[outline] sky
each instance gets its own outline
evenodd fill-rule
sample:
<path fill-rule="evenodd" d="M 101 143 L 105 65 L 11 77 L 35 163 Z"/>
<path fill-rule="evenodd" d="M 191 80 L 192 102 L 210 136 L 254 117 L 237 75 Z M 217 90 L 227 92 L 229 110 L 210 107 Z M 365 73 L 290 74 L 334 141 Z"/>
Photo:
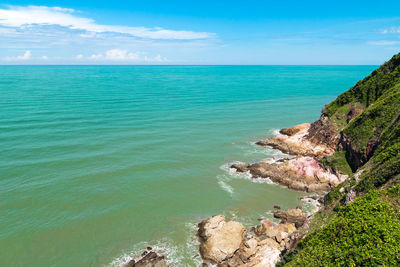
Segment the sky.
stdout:
<path fill-rule="evenodd" d="M 134 65 L 196 65 L 234 65 L 239 64 L 254 65 L 380 65 L 400 50 L 400 1 L 341 1 L 290 1 L 249 0 L 245 1 L 225 0 L 180 1 L 172 0 L 167 1 L 137 0 L 125 1 L 117 0 L 77 1 L 73 0 L 65 1 L 26 1 L 14 0 L 10 2 L 0 2 L 0 64 L 34 64 L 45 65 L 50 64 L 95 65 L 99 64 Z"/>

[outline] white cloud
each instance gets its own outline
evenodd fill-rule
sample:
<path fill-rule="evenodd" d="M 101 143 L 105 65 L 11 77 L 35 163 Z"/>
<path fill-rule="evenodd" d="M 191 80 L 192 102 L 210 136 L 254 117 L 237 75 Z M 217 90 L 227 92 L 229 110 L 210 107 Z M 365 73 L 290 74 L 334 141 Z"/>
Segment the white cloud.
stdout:
<path fill-rule="evenodd" d="M 24 54 L 19 56 L 13 57 L 6 57 L 6 60 L 9 61 L 25 61 L 31 59 L 31 52 L 30 50 L 26 50 Z"/>
<path fill-rule="evenodd" d="M 105 57 L 106 59 L 111 60 L 119 61 L 124 60 L 139 60 L 140 58 L 139 54 L 138 52 L 134 53 L 131 53 L 126 50 L 116 49 L 111 49 L 106 52 Z"/>
<path fill-rule="evenodd" d="M 92 59 L 97 60 L 102 58 L 104 56 L 101 54 L 94 54 L 90 56 L 89 59 Z"/>
<path fill-rule="evenodd" d="M 31 57 L 31 52 L 32 51 L 28 50 L 24 53 L 25 54 L 21 56 L 17 56 L 17 59 L 20 60 L 29 60 Z"/>
<path fill-rule="evenodd" d="M 11 6 L 6 9 L 0 9 L 0 25 L 8 27 L 19 28 L 54 25 L 64 27 L 73 30 L 81 30 L 88 32 L 81 37 L 89 37 L 96 33 L 110 33 L 128 35 L 133 37 L 149 39 L 186 40 L 205 39 L 210 38 L 215 36 L 215 34 L 206 32 L 199 32 L 163 29 L 158 27 L 154 28 L 108 25 L 97 24 L 93 19 L 76 16 L 76 11 L 72 9 L 68 9 L 59 7 L 35 6 Z"/>
<path fill-rule="evenodd" d="M 47 60 L 48 58 L 48 56 L 43 56 L 41 57 L 43 60 Z"/>
<path fill-rule="evenodd" d="M 390 27 L 392 28 L 385 29 L 380 32 L 383 34 L 399 34 L 400 32 L 400 27 Z"/>
<path fill-rule="evenodd" d="M 149 62 L 159 63 L 163 62 L 167 62 L 168 60 L 167 58 L 160 56 L 162 55 L 158 55 L 154 57 L 153 58 L 145 56 L 144 59 L 144 61 Z"/>
<path fill-rule="evenodd" d="M 379 41 L 371 41 L 367 42 L 367 44 L 372 45 L 379 45 L 383 46 L 390 45 L 395 45 L 400 44 L 400 41 L 391 41 L 385 40 L 381 40 Z"/>
<path fill-rule="evenodd" d="M 75 58 L 81 60 L 83 59 L 99 61 L 117 61 L 127 63 L 156 63 L 167 62 L 168 60 L 167 58 L 160 56 L 162 55 L 157 55 L 153 57 L 145 55 L 147 53 L 139 52 L 131 52 L 127 50 L 115 48 L 108 50 L 104 53 L 93 54 L 85 58 L 81 53 Z"/>

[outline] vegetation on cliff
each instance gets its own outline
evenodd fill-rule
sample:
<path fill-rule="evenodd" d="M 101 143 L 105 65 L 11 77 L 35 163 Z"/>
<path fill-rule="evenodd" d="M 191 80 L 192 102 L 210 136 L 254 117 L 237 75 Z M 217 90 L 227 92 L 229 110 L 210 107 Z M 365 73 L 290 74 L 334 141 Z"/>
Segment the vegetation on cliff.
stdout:
<path fill-rule="evenodd" d="M 280 265 L 286 262 L 288 266 L 379 266 L 383 265 L 390 266 L 400 266 L 400 215 L 399 211 L 400 205 L 400 185 L 386 190 L 374 190 L 359 198 L 349 205 L 341 207 L 336 217 L 324 227 L 310 234 L 303 240 L 299 243 L 295 249 L 286 255 Z"/>
<path fill-rule="evenodd" d="M 320 227 L 313 227 L 313 231 L 297 245 L 295 249 L 285 255 L 283 260 L 280 264 L 306 266 L 337 265 L 351 266 L 366 265 L 370 266 L 383 265 L 396 266 L 400 265 L 400 215 L 399 211 L 400 195 L 400 186 L 396 186 L 400 180 L 400 53 L 369 75 L 324 108 L 320 119 L 311 125 L 308 138 L 315 142 L 327 142 L 336 146 L 335 154 L 321 158 L 321 163 L 327 168 L 340 173 L 350 175 L 349 179 L 329 192 L 325 197 L 325 208 L 315 217 L 321 219 Z"/>

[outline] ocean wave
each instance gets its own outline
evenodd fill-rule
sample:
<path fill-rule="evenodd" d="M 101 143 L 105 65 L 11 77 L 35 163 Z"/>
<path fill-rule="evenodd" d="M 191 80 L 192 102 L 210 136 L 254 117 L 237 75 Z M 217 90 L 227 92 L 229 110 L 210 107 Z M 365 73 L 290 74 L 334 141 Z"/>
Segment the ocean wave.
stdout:
<path fill-rule="evenodd" d="M 280 129 L 270 129 L 269 132 L 273 133 L 271 134 L 275 136 L 282 135 L 280 133 Z"/>
<path fill-rule="evenodd" d="M 226 182 L 222 180 L 219 180 L 218 183 L 219 185 L 222 189 L 230 194 L 230 196 L 233 196 L 234 190 L 232 186 L 231 186 Z"/>
<path fill-rule="evenodd" d="M 186 228 L 188 233 L 186 243 L 179 245 L 175 244 L 170 240 L 166 238 L 155 242 L 154 243 L 142 242 L 135 244 L 129 251 L 124 253 L 115 259 L 109 264 L 105 266 L 112 267 L 123 267 L 133 259 L 138 260 L 142 258 L 141 253 L 146 250 L 146 247 L 152 247 L 152 250 L 156 252 L 157 254 L 165 256 L 167 263 L 171 266 L 183 267 L 190 266 L 201 266 L 202 260 L 198 250 L 199 242 L 196 234 L 197 228 L 197 223 L 192 222 L 190 223 L 186 223 L 184 227 Z"/>

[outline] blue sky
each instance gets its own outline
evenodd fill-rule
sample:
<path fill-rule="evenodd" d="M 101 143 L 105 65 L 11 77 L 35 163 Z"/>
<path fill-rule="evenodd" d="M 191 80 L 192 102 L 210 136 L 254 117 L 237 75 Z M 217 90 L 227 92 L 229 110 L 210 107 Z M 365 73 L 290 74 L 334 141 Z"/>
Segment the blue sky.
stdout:
<path fill-rule="evenodd" d="M 119 1 L 14 1 L 0 3 L 0 64 L 260 64 L 380 64 L 387 60 L 394 54 L 400 52 L 400 1 L 256 1 L 252 0 L 244 1 L 173 1 Z"/>

